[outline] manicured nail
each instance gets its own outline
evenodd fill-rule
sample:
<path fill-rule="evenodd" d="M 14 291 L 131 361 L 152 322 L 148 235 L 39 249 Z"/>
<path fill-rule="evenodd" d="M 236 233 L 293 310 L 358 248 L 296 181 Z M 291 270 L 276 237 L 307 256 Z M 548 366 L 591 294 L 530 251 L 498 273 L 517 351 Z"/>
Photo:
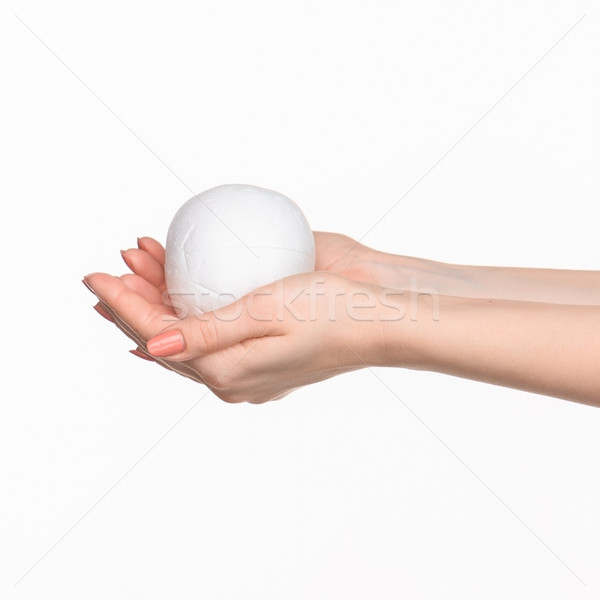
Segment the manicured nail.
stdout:
<path fill-rule="evenodd" d="M 95 292 L 86 279 L 86 277 L 84 277 L 81 281 L 87 288 L 90 291 L 95 295 L 97 294 Z"/>
<path fill-rule="evenodd" d="M 123 260 L 127 266 L 131 268 L 131 267 L 126 256 L 127 250 L 120 250 L 120 254 L 121 254 Z"/>
<path fill-rule="evenodd" d="M 109 321 L 114 323 L 114 320 L 111 314 L 104 309 L 100 304 L 97 304 L 92 307 L 96 310 L 96 312 Z"/>
<path fill-rule="evenodd" d="M 154 337 L 147 342 L 147 349 L 150 354 L 159 357 L 164 357 L 169 356 L 183 352 L 185 349 L 185 341 L 181 332 L 177 330 L 171 330 Z"/>
<path fill-rule="evenodd" d="M 138 348 L 139 349 L 129 350 L 130 353 L 136 356 L 145 360 L 154 362 L 154 358 L 150 357 L 144 353 Z"/>

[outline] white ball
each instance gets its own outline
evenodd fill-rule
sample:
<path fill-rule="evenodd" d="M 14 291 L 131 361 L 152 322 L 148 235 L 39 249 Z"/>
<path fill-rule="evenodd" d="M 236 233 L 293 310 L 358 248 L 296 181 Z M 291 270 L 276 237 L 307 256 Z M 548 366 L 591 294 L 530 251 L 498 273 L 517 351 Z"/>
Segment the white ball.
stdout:
<path fill-rule="evenodd" d="M 179 317 L 210 311 L 230 303 L 253 290 L 283 277 L 303 272 L 313 271 L 315 267 L 315 249 L 312 231 L 303 213 L 293 201 L 278 192 L 250 185 L 228 184 L 209 189 L 190 199 L 177 211 L 168 230 L 166 246 L 165 273 L 167 288 L 172 303 Z"/>

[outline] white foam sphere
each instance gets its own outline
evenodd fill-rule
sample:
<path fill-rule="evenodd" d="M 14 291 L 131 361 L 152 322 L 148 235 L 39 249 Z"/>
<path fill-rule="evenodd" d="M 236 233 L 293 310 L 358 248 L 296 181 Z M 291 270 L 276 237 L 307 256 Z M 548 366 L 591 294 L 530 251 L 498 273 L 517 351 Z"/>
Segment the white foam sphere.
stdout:
<path fill-rule="evenodd" d="M 303 213 L 293 201 L 278 192 L 250 185 L 228 184 L 209 189 L 187 201 L 176 213 L 169 227 L 166 244 L 165 273 L 167 288 L 172 303 L 179 317 L 210 311 L 228 304 L 255 289 L 286 276 L 315 270 L 315 249 L 312 231 Z"/>

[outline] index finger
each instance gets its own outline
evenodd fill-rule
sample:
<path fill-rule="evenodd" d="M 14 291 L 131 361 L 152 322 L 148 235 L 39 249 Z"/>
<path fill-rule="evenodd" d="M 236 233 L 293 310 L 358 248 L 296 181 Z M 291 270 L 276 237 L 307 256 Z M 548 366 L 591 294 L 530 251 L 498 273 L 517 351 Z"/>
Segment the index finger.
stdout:
<path fill-rule="evenodd" d="M 168 310 L 151 303 L 134 291 L 128 288 L 120 278 L 103 273 L 92 273 L 84 278 L 88 285 L 101 301 L 110 308 L 112 312 L 142 339 L 146 341 L 159 333 L 178 319 L 168 312 Z"/>

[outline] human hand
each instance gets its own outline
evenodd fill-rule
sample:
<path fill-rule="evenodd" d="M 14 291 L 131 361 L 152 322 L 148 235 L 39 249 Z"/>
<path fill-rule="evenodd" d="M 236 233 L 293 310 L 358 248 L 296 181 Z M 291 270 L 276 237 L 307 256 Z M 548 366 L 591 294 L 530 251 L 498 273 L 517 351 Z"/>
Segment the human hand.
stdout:
<path fill-rule="evenodd" d="M 295 388 L 378 362 L 382 336 L 380 310 L 392 316 L 399 314 L 390 304 L 380 304 L 382 288 L 353 280 L 333 272 L 316 272 L 297 275 L 272 283 L 217 311 L 178 320 L 168 301 L 164 277 L 164 250 L 156 240 L 141 238 L 137 249 L 125 251 L 122 256 L 134 273 L 118 277 L 96 272 L 86 277 L 86 283 L 100 300 L 99 308 L 117 324 L 137 345 L 136 354 L 154 359 L 163 366 L 207 385 L 217 396 L 229 402 L 249 401 L 255 403 L 281 398 Z"/>
<path fill-rule="evenodd" d="M 103 274 L 94 274 L 86 277 L 82 280 L 88 289 L 97 296 L 99 301 L 94 307 L 99 314 L 116 325 L 124 334 L 135 342 L 136 348 L 130 352 L 139 357 L 158 364 L 200 383 L 204 383 L 195 372 L 182 363 L 152 356 L 146 351 L 144 339 L 140 331 L 135 329 L 103 299 L 89 283 L 88 278 L 98 280 L 97 275 L 108 279 L 97 284 L 100 290 L 108 285 L 117 293 L 129 291 L 132 304 L 129 310 L 134 310 L 135 302 L 144 301 L 143 307 L 147 314 L 151 308 L 153 316 L 161 313 L 163 320 L 176 319 L 175 312 L 170 303 L 165 301 L 167 296 L 164 274 L 165 251 L 160 243 L 149 237 L 138 238 L 138 248 L 121 252 L 123 259 L 133 272 L 117 277 L 113 277 Z M 136 301 L 135 295 L 140 296 Z"/>
<path fill-rule="evenodd" d="M 343 234 L 324 232 L 313 232 L 316 246 L 316 270 L 336 272 L 351 279 L 362 281 L 384 287 L 391 287 L 401 289 L 411 289 L 416 292 L 417 287 L 427 287 L 437 283 L 438 279 L 444 275 L 445 266 L 422 259 L 406 256 L 391 254 L 373 249 Z"/>
<path fill-rule="evenodd" d="M 379 252 L 362 244 L 350 237 L 342 234 L 337 233 L 314 231 L 316 258 L 315 270 L 336 272 L 351 279 L 374 283 L 373 266 L 378 260 Z"/>

